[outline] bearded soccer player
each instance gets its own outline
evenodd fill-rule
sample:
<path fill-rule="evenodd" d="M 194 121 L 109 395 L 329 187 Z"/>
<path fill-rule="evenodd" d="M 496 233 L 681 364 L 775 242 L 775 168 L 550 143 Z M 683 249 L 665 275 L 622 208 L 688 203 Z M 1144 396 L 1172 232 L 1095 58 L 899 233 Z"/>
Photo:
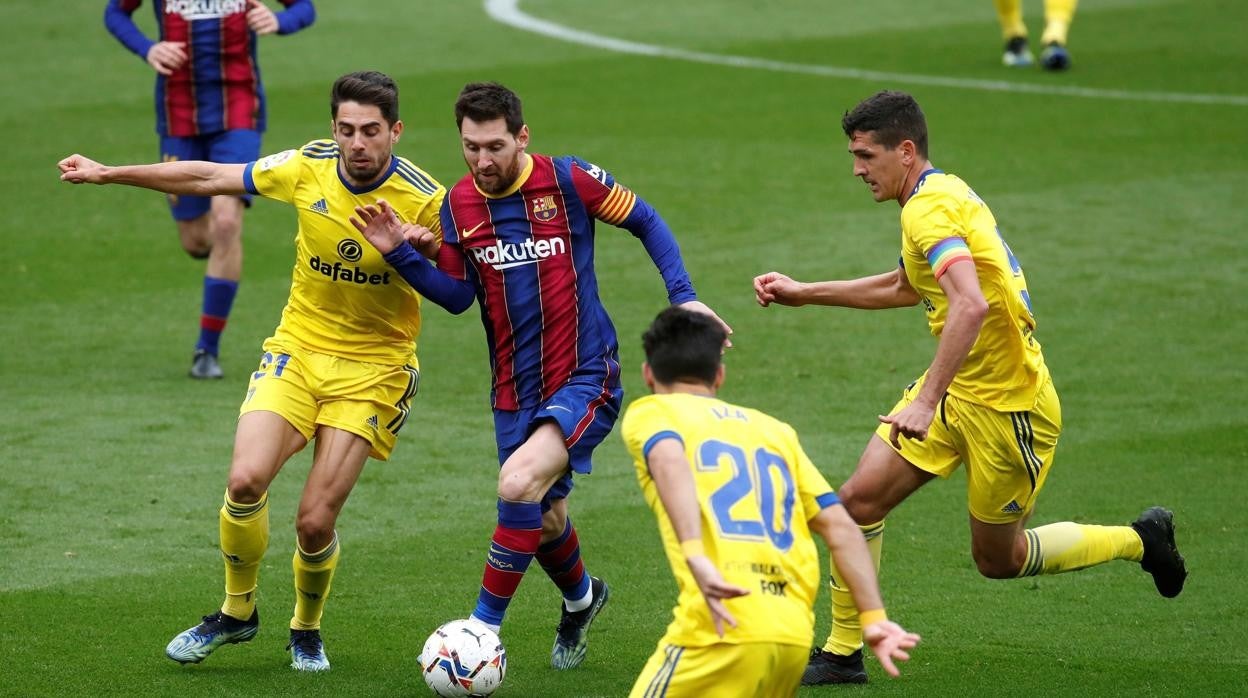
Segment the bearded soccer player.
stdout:
<path fill-rule="evenodd" d="M 319 671 L 330 669 L 320 632 L 321 618 L 341 549 L 334 525 L 368 458 L 388 460 L 420 382 L 415 347 L 421 324 L 420 297 L 347 222 L 353 207 L 386 198 L 396 216 L 423 226 L 435 246 L 440 232 L 439 210 L 446 190 L 416 166 L 392 152 L 404 128 L 398 116 L 398 86 L 381 72 L 358 72 L 340 77 L 331 91 L 332 140 L 319 140 L 245 164 L 219 164 L 194 160 L 112 168 L 75 154 L 59 162 L 62 180 L 75 183 L 128 184 L 179 195 L 259 195 L 294 205 L 299 219 L 291 293 L 277 330 L 262 346 L 263 353 L 241 406 L 224 504 L 219 513 L 220 543 L 225 569 L 225 601 L 219 609 L 173 639 L 165 650 L 171 660 L 198 664 L 222 644 L 246 642 L 255 636 L 259 625 L 256 597 L 259 566 L 269 541 L 269 486 L 287 460 L 315 438 L 317 444 L 296 517 L 297 543 L 293 558 L 295 601 L 288 647 L 296 670 Z"/>
<path fill-rule="evenodd" d="M 163 161 L 204 160 L 221 163 L 247 163 L 260 157 L 261 135 L 266 127 L 266 103 L 255 42 L 259 35 L 294 33 L 314 23 L 315 10 L 311 0 L 282 0 L 285 10 L 275 13 L 259 0 L 153 0 L 159 36 L 154 42 L 137 27 L 132 16 L 143 0 L 109 0 L 104 13 L 106 28 L 125 46 L 156 70 L 156 126 Z M 196 379 L 217 379 L 223 376 L 218 359 L 220 340 L 239 287 L 243 263 L 242 229 L 243 207 L 250 204 L 251 195 L 245 192 L 237 196 L 167 195 L 183 249 L 193 257 L 206 260 L 199 334 L 188 375 Z"/>
<path fill-rule="evenodd" d="M 887 619 L 877 585 L 874 567 L 863 536 L 802 448 L 791 426 L 756 410 L 724 402 L 716 397 L 725 375 L 721 357 L 725 333 L 711 318 L 673 306 L 661 312 L 642 337 L 646 356 L 642 377 L 654 394 L 632 402 L 620 426 L 647 503 L 653 509 L 680 594 L 671 624 L 633 686 L 631 697 L 697 698 L 728 694 L 742 698 L 777 698 L 796 695 L 815 630 L 813 606 L 821 574 L 812 531 L 824 538 L 839 569 L 844 570 L 857 609 L 861 609 L 865 638 L 889 674 L 898 675 L 892 659 L 904 659 L 921 638 Z"/>
<path fill-rule="evenodd" d="M 463 88 L 454 108 L 469 174 L 451 188 L 441 210 L 444 240 L 434 269 L 405 240 L 428 236 L 414 226 L 399 226 L 388 208 L 358 210 L 357 226 L 421 294 L 457 314 L 477 300 L 491 351 L 492 396 L 499 461 L 498 516 L 473 617 L 497 630 L 524 574 L 534 557 L 562 592 L 563 605 L 550 663 L 560 670 L 576 667 L 585 659 L 588 627 L 609 598 L 606 583 L 587 574 L 567 505 L 573 475 L 590 473 L 592 451 L 612 429 L 622 401 L 616 332 L 598 296 L 594 264 L 595 221 L 623 227 L 640 239 L 665 282 L 669 301 L 719 318 L 697 299 L 672 232 L 655 210 L 603 169 L 575 156 L 554 157 L 527 153 L 530 135 L 517 94 L 497 83 L 473 83 Z"/>
<path fill-rule="evenodd" d="M 1050 470 L 1062 423 L 1060 403 L 1035 332 L 1037 326 L 1023 270 L 999 232 L 989 207 L 962 179 L 934 168 L 929 160 L 926 121 L 916 101 L 906 93 L 883 91 L 863 101 L 842 118 L 856 175 L 864 180 L 877 202 L 895 200 L 901 205 L 901 266 L 885 273 L 857 279 L 801 283 L 773 271 L 753 279 L 756 298 L 761 306 L 813 304 L 873 309 L 923 305 L 937 348 L 928 370 L 909 386 L 872 436 L 853 474 L 838 492 L 842 503 L 863 530 L 878 565 L 885 516 L 913 492 L 937 476 L 948 477 L 961 463 L 966 465 L 972 556 L 983 577 L 1002 579 L 1068 572 L 1119 559 L 1139 562 L 1165 598 L 1180 594 L 1187 574 L 1175 544 L 1173 514 L 1159 506 L 1148 509 L 1130 526 L 1101 526 L 1061 522 L 1028 529 L 1025 525 Z M 834 565 L 832 572 L 833 630 L 824 647 L 812 654 L 803 683 L 865 683 L 859 615 Z"/>

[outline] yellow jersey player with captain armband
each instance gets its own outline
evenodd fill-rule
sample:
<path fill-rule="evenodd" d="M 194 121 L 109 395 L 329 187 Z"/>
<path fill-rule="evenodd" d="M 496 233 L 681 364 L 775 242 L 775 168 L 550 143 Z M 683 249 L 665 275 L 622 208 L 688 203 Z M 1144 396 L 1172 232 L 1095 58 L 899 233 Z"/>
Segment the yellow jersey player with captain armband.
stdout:
<path fill-rule="evenodd" d="M 797 691 L 813 638 L 813 606 L 821 574 L 812 531 L 826 540 L 864 618 L 865 636 L 886 669 L 896 675 L 893 659 L 904 659 L 919 638 L 886 618 L 864 537 L 839 503 L 835 493 L 805 454 L 792 427 L 761 412 L 725 402 L 715 396 L 724 377 L 720 354 L 727 334 L 712 318 L 672 306 L 661 313 L 643 336 L 647 360 L 642 373 L 653 394 L 633 402 L 623 418 L 622 435 L 635 462 L 644 497 L 656 515 L 664 548 L 680 591 L 673 620 L 633 686 L 631 697 L 793 696 Z"/>
<path fill-rule="evenodd" d="M 1175 544 L 1173 514 L 1160 506 L 1148 508 L 1129 526 L 1101 526 L 1062 521 L 1028 529 L 1026 525 L 1051 468 L 1062 425 L 1061 406 L 1037 339 L 1031 299 L 1023 271 L 986 204 L 964 181 L 931 166 L 925 117 L 913 96 L 885 90 L 861 102 L 841 119 L 856 175 L 867 184 L 876 202 L 897 201 L 901 208 L 901 265 L 887 272 L 855 279 L 801 283 L 774 271 L 754 278 L 756 298 L 761 306 L 814 304 L 869 309 L 922 305 L 937 346 L 931 363 L 880 422 L 850 478 L 840 488 L 842 503 L 863 531 L 878 567 L 886 516 L 909 495 L 936 477 L 946 478 L 965 463 L 972 556 L 981 575 L 995 579 L 1064 573 L 1116 560 L 1139 562 L 1164 598 L 1179 595 L 1188 573 Z M 831 572 L 832 631 L 825 645 L 810 657 L 803 684 L 864 683 L 868 679 L 861 656 L 863 619 L 835 568 Z"/>

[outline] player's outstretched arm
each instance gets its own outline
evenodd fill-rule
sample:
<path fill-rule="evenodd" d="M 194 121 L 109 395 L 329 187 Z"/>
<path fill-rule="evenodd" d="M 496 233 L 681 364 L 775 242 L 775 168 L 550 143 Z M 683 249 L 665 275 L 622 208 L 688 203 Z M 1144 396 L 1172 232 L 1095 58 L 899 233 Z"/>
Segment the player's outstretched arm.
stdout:
<path fill-rule="evenodd" d="M 696 493 L 696 488 L 682 444 L 674 438 L 665 438 L 653 444 L 647 456 L 647 465 L 661 501 L 683 550 L 689 568 L 707 604 L 715 628 L 721 638 L 724 633 L 724 624 L 734 628 L 738 624 L 725 605 L 724 600 L 748 595 L 749 591 L 728 582 L 710 558 L 706 556 L 701 539 L 701 512 Z"/>
<path fill-rule="evenodd" d="M 246 166 L 242 164 L 224 164 L 201 161 L 180 161 L 140 165 L 112 166 L 104 165 L 78 154 L 74 154 L 58 162 L 61 180 L 76 184 L 86 183 L 99 184 L 122 184 L 150 189 L 170 194 L 207 196 L 224 195 L 240 195 L 246 193 L 243 174 Z"/>
<path fill-rule="evenodd" d="M 770 272 L 754 277 L 754 288 L 757 302 L 765 308 L 774 303 L 794 307 L 810 304 L 868 309 L 879 309 L 914 306 L 920 300 L 900 268 L 881 274 L 850 280 L 836 280 L 802 283 L 778 272 Z"/>
<path fill-rule="evenodd" d="M 861 615 L 864 639 L 876 655 L 884 669 L 892 676 L 900 675 L 893 660 L 909 660 L 907 650 L 913 648 L 921 639 L 919 635 L 905 631 L 900 625 L 887 619 L 871 557 L 860 529 L 839 503 L 821 510 L 809 523 L 810 528 L 820 534 L 828 545 L 838 571 L 849 588 Z"/>

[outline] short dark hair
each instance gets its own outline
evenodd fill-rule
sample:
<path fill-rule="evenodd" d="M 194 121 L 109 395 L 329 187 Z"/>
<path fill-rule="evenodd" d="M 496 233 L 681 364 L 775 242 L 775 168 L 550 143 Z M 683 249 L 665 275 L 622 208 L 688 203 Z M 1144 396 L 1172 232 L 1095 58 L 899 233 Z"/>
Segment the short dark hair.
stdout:
<path fill-rule="evenodd" d="M 465 117 L 477 122 L 489 121 L 504 117 L 509 134 L 516 136 L 524 125 L 521 100 L 515 92 L 496 82 L 478 82 L 465 85 L 459 95 L 455 104 L 455 115 L 457 127 L 462 129 L 462 122 Z"/>
<path fill-rule="evenodd" d="M 343 102 L 351 101 L 364 105 L 376 106 L 384 118 L 391 126 L 399 120 L 398 87 L 392 78 L 378 71 L 359 71 L 344 75 L 334 82 L 331 93 L 331 118 L 336 119 L 339 105 Z"/>
<path fill-rule="evenodd" d="M 725 330 L 716 320 L 705 314 L 691 311 L 677 306 L 670 306 L 659 313 L 642 337 L 646 360 L 654 377 L 660 382 L 669 384 L 678 381 L 693 381 L 713 385 L 718 375 L 726 336 Z"/>
<path fill-rule="evenodd" d="M 897 91 L 881 91 L 864 100 L 843 116 L 842 127 L 846 136 L 852 137 L 855 132 L 874 132 L 874 140 L 890 150 L 895 149 L 903 140 L 910 140 L 915 143 L 917 154 L 924 158 L 928 157 L 928 135 L 925 117 L 916 100 L 909 94 Z"/>

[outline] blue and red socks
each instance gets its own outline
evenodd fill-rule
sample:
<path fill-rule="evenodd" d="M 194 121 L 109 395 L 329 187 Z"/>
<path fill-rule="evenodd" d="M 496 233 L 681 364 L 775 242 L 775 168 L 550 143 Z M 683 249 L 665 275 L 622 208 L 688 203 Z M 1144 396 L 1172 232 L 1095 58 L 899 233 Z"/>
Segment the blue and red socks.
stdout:
<path fill-rule="evenodd" d="M 508 606 L 528 567 L 538 550 L 541 536 L 542 516 L 541 504 L 537 502 L 516 502 L 500 499 L 498 501 L 498 524 L 492 537 L 477 604 L 472 616 L 497 631 L 500 627 Z"/>
<path fill-rule="evenodd" d="M 581 557 L 578 536 L 569 517 L 564 530 L 560 536 L 538 547 L 535 557 L 550 578 L 560 589 L 564 598 L 565 607 L 572 612 L 583 610 L 593 601 L 590 592 L 590 577 L 586 574 Z"/>
<path fill-rule="evenodd" d="M 204 280 L 200 336 L 196 346 L 196 350 L 203 350 L 214 356 L 218 355 L 220 338 L 225 328 L 230 311 L 238 289 L 239 281 L 205 276 Z"/>

